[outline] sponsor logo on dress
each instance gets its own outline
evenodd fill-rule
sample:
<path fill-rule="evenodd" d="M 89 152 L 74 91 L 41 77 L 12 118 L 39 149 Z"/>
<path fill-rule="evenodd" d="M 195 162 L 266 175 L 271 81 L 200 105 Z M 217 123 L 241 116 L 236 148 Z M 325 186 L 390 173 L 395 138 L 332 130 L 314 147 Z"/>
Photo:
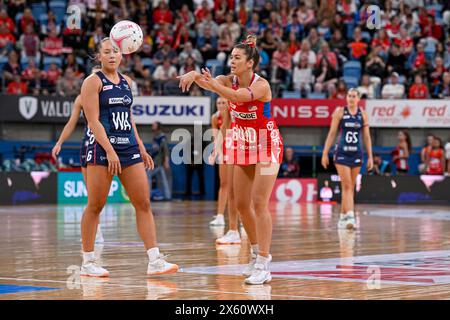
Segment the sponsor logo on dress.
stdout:
<path fill-rule="evenodd" d="M 113 89 L 113 85 L 105 85 L 104 87 L 103 85 L 103 90 L 101 91 L 105 91 Z"/>
<path fill-rule="evenodd" d="M 113 144 L 121 145 L 122 144 L 129 144 L 130 142 L 129 138 L 127 137 L 118 137 L 112 136 L 108 139 L 110 139 L 110 143 Z"/>
<path fill-rule="evenodd" d="M 257 119 L 257 117 L 256 112 L 247 113 L 245 112 L 240 112 L 234 111 L 233 113 L 234 117 L 243 120 L 250 120 Z"/>
<path fill-rule="evenodd" d="M 140 158 L 142 156 L 139 154 L 134 154 L 131 159 L 132 160 Z"/>

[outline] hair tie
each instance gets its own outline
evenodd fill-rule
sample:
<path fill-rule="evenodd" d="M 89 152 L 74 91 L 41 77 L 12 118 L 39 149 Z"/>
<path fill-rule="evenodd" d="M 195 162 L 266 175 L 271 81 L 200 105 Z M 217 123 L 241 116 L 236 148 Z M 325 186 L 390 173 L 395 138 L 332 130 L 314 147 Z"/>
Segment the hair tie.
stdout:
<path fill-rule="evenodd" d="M 256 47 L 255 46 L 255 43 L 251 41 L 243 41 L 242 43 L 247 45 L 251 47 L 252 48 Z"/>

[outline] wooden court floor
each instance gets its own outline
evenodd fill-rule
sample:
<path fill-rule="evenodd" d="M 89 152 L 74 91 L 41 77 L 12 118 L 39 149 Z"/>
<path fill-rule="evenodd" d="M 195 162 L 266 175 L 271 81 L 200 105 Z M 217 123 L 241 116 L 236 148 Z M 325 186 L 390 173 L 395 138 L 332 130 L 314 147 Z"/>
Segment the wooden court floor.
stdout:
<path fill-rule="evenodd" d="M 272 250 L 273 260 L 271 267 L 273 279 L 270 284 L 255 286 L 244 285 L 240 273 L 249 256 L 249 245 L 244 233 L 242 246 L 216 246 L 214 240 L 224 232 L 224 228 L 212 228 L 208 225 L 215 211 L 215 202 L 172 201 L 153 204 L 161 251 L 169 256 L 169 261 L 178 263 L 182 269 L 178 274 L 156 277 L 146 277 L 147 257 L 137 234 L 133 209 L 130 205 L 108 205 L 102 215 L 101 220 L 105 243 L 96 247 L 96 253 L 110 273 L 109 279 L 79 277 L 78 272 L 81 261 L 80 224 L 83 206 L 40 206 L 0 207 L 0 299 L 258 299 L 450 299 L 450 207 L 436 206 L 357 205 L 358 227 L 356 231 L 337 231 L 338 206 L 311 204 L 271 204 L 274 229 Z"/>

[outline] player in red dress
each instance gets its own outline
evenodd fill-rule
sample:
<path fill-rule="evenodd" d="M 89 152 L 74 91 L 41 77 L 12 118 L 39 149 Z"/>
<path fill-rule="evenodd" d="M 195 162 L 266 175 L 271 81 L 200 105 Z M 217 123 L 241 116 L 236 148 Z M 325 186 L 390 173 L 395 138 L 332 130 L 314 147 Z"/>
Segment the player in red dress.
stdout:
<path fill-rule="evenodd" d="M 234 120 L 226 135 L 226 145 L 224 157 L 225 163 L 234 165 L 233 181 L 236 205 L 245 229 L 252 246 L 252 259 L 242 274 L 248 276 L 245 281 L 248 284 L 261 284 L 271 281 L 269 266 L 271 260 L 270 249 L 272 234 L 272 222 L 268 206 L 270 196 L 283 158 L 283 142 L 276 124 L 272 116 L 270 103 L 272 96 L 269 82 L 253 72 L 259 63 L 259 54 L 256 45 L 256 36 L 249 35 L 245 42 L 235 46 L 231 54 L 231 74 L 226 76 L 211 77 L 209 70 L 202 70 L 202 74 L 192 71 L 179 77 L 180 81 L 180 86 L 183 92 L 189 89 L 193 82 L 205 89 L 214 92 L 230 101 L 230 112 Z M 225 126 L 229 123 L 230 119 L 223 119 Z"/>

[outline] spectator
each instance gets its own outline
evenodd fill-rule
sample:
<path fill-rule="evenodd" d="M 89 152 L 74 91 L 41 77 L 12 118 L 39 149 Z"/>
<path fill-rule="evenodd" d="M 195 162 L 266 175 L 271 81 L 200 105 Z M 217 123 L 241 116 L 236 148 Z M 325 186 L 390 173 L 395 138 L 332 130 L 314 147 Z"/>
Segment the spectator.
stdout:
<path fill-rule="evenodd" d="M 266 27 L 268 23 L 269 25 L 270 20 L 270 16 L 271 12 L 275 11 L 272 1 L 265 1 L 263 8 L 259 13 L 261 23 L 262 22 Z"/>
<path fill-rule="evenodd" d="M 172 48 L 176 50 L 179 52 L 183 49 L 187 42 L 192 42 L 194 39 L 190 34 L 189 30 L 186 26 L 182 26 L 178 32 L 176 33 L 174 42 Z"/>
<path fill-rule="evenodd" d="M 371 52 L 368 56 L 366 61 L 365 68 L 366 72 L 372 77 L 376 77 L 377 78 L 377 82 L 381 82 L 381 81 L 385 76 L 385 70 L 386 66 L 383 60 L 380 56 L 381 48 L 381 46 L 376 46 L 378 47 L 373 48 Z"/>
<path fill-rule="evenodd" d="M 342 35 L 342 32 L 339 30 L 335 30 L 331 39 L 329 43 L 330 47 L 330 49 L 336 53 L 340 59 L 341 60 L 347 60 L 348 53 L 349 49 L 347 44 L 345 40 Z"/>
<path fill-rule="evenodd" d="M 30 8 L 25 8 L 23 15 L 20 20 L 19 23 L 19 30 L 18 30 L 20 34 L 25 32 L 27 26 L 30 25 L 34 30 L 36 26 L 36 22 L 32 14 L 32 12 Z"/>
<path fill-rule="evenodd" d="M 168 142 L 166 136 L 162 131 L 160 122 L 154 122 L 152 125 L 153 140 L 150 152 L 149 152 L 153 159 L 154 163 L 154 169 L 149 171 L 148 170 L 148 174 L 150 189 L 150 195 L 151 197 L 152 178 L 158 176 L 157 183 L 162 185 L 162 189 L 164 193 L 164 200 L 171 200 L 172 196 L 171 194 L 171 190 L 167 176 L 170 172 L 169 155 L 169 149 Z"/>
<path fill-rule="evenodd" d="M 423 83 L 422 77 L 420 75 L 416 75 L 414 78 L 414 84 L 410 87 L 409 94 L 409 99 L 427 99 L 429 95 L 427 86 Z"/>
<path fill-rule="evenodd" d="M 153 79 L 155 80 L 155 84 L 158 85 L 160 96 L 163 92 L 169 91 L 173 88 L 174 82 L 179 82 L 176 80 L 177 74 L 177 69 L 173 66 L 168 58 L 164 60 L 163 64 L 158 66 L 155 70 L 153 74 Z"/>
<path fill-rule="evenodd" d="M 198 24 L 196 28 L 198 37 L 203 37 L 205 33 L 205 29 L 208 28 L 210 31 L 212 36 L 217 37 L 219 33 L 219 27 L 215 21 L 213 20 L 213 16 L 211 12 L 210 12 L 205 15 L 205 16 L 201 23 Z"/>
<path fill-rule="evenodd" d="M 219 24 L 221 24 L 225 22 L 225 15 L 229 12 L 233 12 L 232 10 L 230 11 L 228 3 L 228 0 L 216 0 L 215 3 L 214 9 L 215 17 L 215 21 Z"/>
<path fill-rule="evenodd" d="M 151 96 L 153 95 L 152 84 L 150 79 L 144 79 L 144 82 L 142 87 L 141 88 L 141 95 L 144 96 Z"/>
<path fill-rule="evenodd" d="M 289 3 L 287 0 L 280 0 L 279 3 L 279 7 L 278 11 L 279 13 L 279 17 L 282 27 L 285 28 L 288 24 L 290 20 L 291 16 L 291 11 Z"/>
<path fill-rule="evenodd" d="M 436 98 L 443 99 L 450 99 L 450 74 L 449 72 L 445 72 L 442 77 L 442 84 L 441 84 L 436 87 L 435 86 L 434 95 L 432 95 Z"/>
<path fill-rule="evenodd" d="M 351 58 L 359 60 L 364 66 L 365 58 L 366 54 L 367 56 L 368 50 L 368 46 L 366 42 L 364 42 L 360 33 L 360 29 L 358 26 L 356 29 L 355 27 L 354 37 L 353 41 L 348 44 L 348 47 L 350 51 L 350 56 Z M 373 44 L 372 47 L 376 47 Z"/>
<path fill-rule="evenodd" d="M 443 74 L 448 71 L 446 67 L 445 69 L 444 62 L 444 61 L 441 56 L 437 56 L 434 63 L 434 67 L 431 71 L 430 69 L 429 78 L 429 82 L 431 86 L 431 90 L 433 91 L 436 86 L 439 86 L 443 77 Z"/>
<path fill-rule="evenodd" d="M 331 97 L 331 98 L 336 99 L 345 99 L 347 95 L 347 88 L 346 84 L 343 80 L 339 79 L 337 83 L 337 89 Z"/>
<path fill-rule="evenodd" d="M 48 71 L 43 71 L 41 75 L 42 83 L 43 95 L 47 95 L 50 93 L 55 93 L 56 89 L 56 84 L 62 73 L 62 72 L 55 63 L 51 63 L 49 67 Z"/>
<path fill-rule="evenodd" d="M 300 48 L 300 43 L 297 38 L 295 32 L 293 32 L 293 31 L 289 33 L 288 40 L 288 52 L 293 56 L 301 47 Z"/>
<path fill-rule="evenodd" d="M 263 37 L 261 40 L 261 49 L 265 50 L 265 51 L 269 56 L 270 59 L 272 59 L 272 56 L 275 51 L 276 51 L 277 47 L 277 43 L 273 35 L 270 30 L 266 29 L 265 29 L 263 33 Z"/>
<path fill-rule="evenodd" d="M 446 163 L 447 169 L 445 175 L 448 176 L 450 175 L 450 137 L 447 141 L 447 143 L 445 145 L 445 153 Z"/>
<path fill-rule="evenodd" d="M 15 29 L 15 24 L 13 20 L 9 17 L 7 12 L 5 8 L 1 8 L 0 11 L 0 25 L 5 25 L 7 29 L 8 29 L 10 33 L 14 33 Z M 15 17 L 15 15 L 11 16 L 14 17 Z"/>
<path fill-rule="evenodd" d="M 226 29 L 230 32 L 232 44 L 235 44 L 239 39 L 241 35 L 241 29 L 240 25 L 236 22 L 235 21 L 234 16 L 232 12 L 228 12 L 225 17 L 225 22 L 220 25 L 219 30 L 219 34 L 225 29 Z"/>
<path fill-rule="evenodd" d="M 310 45 L 312 51 L 317 54 L 322 47 L 323 43 L 325 42 L 319 35 L 316 28 L 311 28 L 309 34 L 308 38 Z"/>
<path fill-rule="evenodd" d="M 219 52 L 223 52 L 228 56 L 231 52 L 233 48 L 233 42 L 230 31 L 227 29 L 222 29 L 220 36 L 218 40 L 218 50 Z"/>
<path fill-rule="evenodd" d="M 408 173 L 409 169 L 408 161 L 411 150 L 411 141 L 409 133 L 405 130 L 400 130 L 398 134 L 398 139 L 399 141 L 397 147 L 393 150 L 392 155 L 392 160 L 396 166 L 396 170 L 398 175 L 404 175 Z"/>
<path fill-rule="evenodd" d="M 284 160 L 280 166 L 280 170 L 279 177 L 288 178 L 294 178 L 299 177 L 300 171 L 300 167 L 298 161 L 294 157 L 294 151 L 293 149 L 289 147 L 285 149 L 285 155 Z"/>
<path fill-rule="evenodd" d="M 294 90 L 300 91 L 303 98 L 305 98 L 311 91 L 311 87 L 314 82 L 313 71 L 308 62 L 308 58 L 305 56 L 301 56 L 299 62 L 295 67 L 293 73 L 293 86 Z"/>
<path fill-rule="evenodd" d="M 330 92 L 337 82 L 338 81 L 337 76 L 337 72 L 328 61 L 324 56 L 321 62 L 321 66 L 316 67 L 314 74 L 316 80 L 315 87 L 315 92 L 322 92 L 326 90 Z"/>
<path fill-rule="evenodd" d="M 272 81 L 273 83 L 281 81 L 286 90 L 290 85 L 291 78 L 292 76 L 291 71 L 292 65 L 291 63 L 292 57 L 288 51 L 287 44 L 286 42 L 280 42 L 278 45 L 278 50 L 274 52 L 272 59 Z"/>
<path fill-rule="evenodd" d="M 362 99 L 374 99 L 375 97 L 375 89 L 374 85 L 370 82 L 370 77 L 368 74 L 364 74 L 362 77 L 360 86 L 357 89 L 360 94 Z"/>
<path fill-rule="evenodd" d="M 54 28 L 50 30 L 49 34 L 44 40 L 42 47 L 42 51 L 46 54 L 52 56 L 58 56 L 62 54 L 63 50 L 63 43 L 62 38 L 57 36 L 56 30 Z"/>
<path fill-rule="evenodd" d="M 289 22 L 285 29 L 285 32 L 290 35 L 293 34 L 295 38 L 297 41 L 303 37 L 304 26 L 303 28 L 303 26 L 299 21 L 298 15 L 295 13 L 293 13 L 291 17 L 290 24 Z"/>
<path fill-rule="evenodd" d="M 372 42 L 371 47 L 381 46 L 381 53 L 385 58 L 388 54 L 391 43 L 391 41 L 387 35 L 386 31 L 384 29 L 380 29 L 379 33 L 378 31 L 378 36 L 373 39 Z"/>
<path fill-rule="evenodd" d="M 179 17 L 180 17 L 183 24 L 188 30 L 195 24 L 195 19 L 194 14 L 190 11 L 188 6 L 187 4 L 183 4 L 181 9 L 179 13 Z"/>
<path fill-rule="evenodd" d="M 0 56 L 5 56 L 9 54 L 13 49 L 16 42 L 16 38 L 14 36 L 8 29 L 6 24 L 2 23 L 0 23 Z"/>
<path fill-rule="evenodd" d="M 151 74 L 150 69 L 142 64 L 142 61 L 139 55 L 134 55 L 134 63 L 132 68 L 131 71 L 137 79 L 139 83 L 144 79 L 150 78 Z"/>
<path fill-rule="evenodd" d="M 155 28 L 159 28 L 164 24 L 172 24 L 173 21 L 173 17 L 171 12 L 168 7 L 167 3 L 164 1 L 160 1 L 158 6 L 153 12 L 153 23 L 155 24 Z"/>
<path fill-rule="evenodd" d="M 303 40 L 301 45 L 301 49 L 296 52 L 293 57 L 293 62 L 294 64 L 298 64 L 300 57 L 305 56 L 308 58 L 308 62 L 311 68 L 318 67 L 316 66 L 317 58 L 315 52 L 310 49 L 310 45 L 309 41 L 306 39 L 304 40 Z"/>
<path fill-rule="evenodd" d="M 331 25 L 332 25 L 332 30 L 334 30 L 333 36 L 336 31 L 339 31 L 340 35 L 346 34 L 346 27 L 344 23 L 343 24 L 343 19 L 341 15 L 339 14 L 335 14 Z"/>
<path fill-rule="evenodd" d="M 22 72 L 22 79 L 26 81 L 27 82 L 27 86 L 32 93 L 37 95 L 40 91 L 41 83 L 41 71 L 36 65 L 36 60 L 32 58 L 28 58 L 28 65 L 26 69 Z"/>
<path fill-rule="evenodd" d="M 75 54 L 71 53 L 69 54 L 68 54 L 63 64 L 63 69 L 71 68 L 74 72 L 74 76 L 80 79 L 84 78 L 86 71 L 84 66 L 77 61 L 76 56 Z"/>
<path fill-rule="evenodd" d="M 318 52 L 317 57 L 317 65 L 319 65 L 320 64 L 323 57 L 326 57 L 329 62 L 333 67 L 333 68 L 337 70 L 338 68 L 338 59 L 336 54 L 330 50 L 328 43 L 324 42 L 322 45 L 321 50 Z"/>
<path fill-rule="evenodd" d="M 429 37 L 434 39 L 438 41 L 443 41 L 444 37 L 444 33 L 441 25 L 437 24 L 436 23 L 435 18 L 432 14 L 428 15 L 428 20 L 429 22 L 425 24 L 422 28 L 422 37 L 426 38 Z"/>
<path fill-rule="evenodd" d="M 245 1 L 247 0 L 240 0 L 239 2 L 239 6 L 237 10 L 238 22 L 241 26 L 246 26 L 248 21 L 249 21 L 248 16 L 249 18 L 249 11 L 246 6 Z M 259 36 L 259 35 L 260 34 L 256 35 Z"/>
<path fill-rule="evenodd" d="M 388 160 L 383 160 L 381 156 L 379 154 L 375 154 L 374 156 L 373 163 L 373 168 L 370 174 L 374 175 L 385 176 L 389 176 L 391 172 L 390 164 Z"/>
<path fill-rule="evenodd" d="M 193 47 L 191 42 L 187 42 L 182 52 L 180 53 L 179 58 L 179 62 L 181 65 L 185 63 L 185 61 L 188 57 L 192 57 L 195 61 L 197 65 L 198 63 L 200 66 L 203 62 L 203 58 L 199 50 Z"/>
<path fill-rule="evenodd" d="M 429 157 L 429 153 L 430 153 L 433 147 L 434 139 L 434 135 L 432 134 L 428 134 L 426 140 L 426 144 L 421 150 L 420 155 L 421 163 L 418 168 L 420 173 L 422 174 L 426 172 L 427 170 L 427 162 Z"/>
<path fill-rule="evenodd" d="M 175 51 L 171 47 L 169 43 L 164 43 L 163 47 L 155 53 L 154 58 L 153 56 L 153 61 L 155 65 L 159 65 L 163 63 L 164 60 L 169 59 L 170 63 L 176 65 L 178 61 L 178 57 Z"/>
<path fill-rule="evenodd" d="M 407 58 L 401 51 L 399 45 L 395 44 L 391 47 L 386 63 L 386 69 L 388 73 L 396 72 L 402 75 L 406 75 L 405 62 Z"/>
<path fill-rule="evenodd" d="M 400 99 L 404 97 L 405 92 L 405 88 L 403 84 L 399 84 L 398 81 L 399 77 L 398 73 L 394 72 L 393 72 L 390 77 L 391 83 L 388 83 L 383 86 L 382 91 L 382 98 L 385 99 Z"/>
<path fill-rule="evenodd" d="M 189 55 L 185 61 L 185 63 L 180 67 L 179 74 L 182 75 L 191 71 L 195 71 L 199 73 L 201 72 L 199 66 L 198 67 L 195 63 L 195 60 L 191 57 Z"/>
<path fill-rule="evenodd" d="M 427 162 L 427 168 L 426 173 L 432 175 L 443 175 L 445 170 L 445 157 L 444 150 L 442 146 L 442 140 L 438 137 L 434 136 L 432 148 L 428 154 L 426 164 Z"/>
<path fill-rule="evenodd" d="M 355 0 L 338 0 L 337 3 L 337 12 L 339 12 L 343 17 L 344 22 L 348 22 L 349 23 L 353 22 L 354 18 L 353 18 L 357 11 Z"/>
<path fill-rule="evenodd" d="M 192 187 L 193 175 L 196 171 L 197 173 L 199 185 L 199 193 L 200 197 L 205 196 L 204 164 L 202 156 L 206 146 L 206 142 L 202 138 L 201 136 L 196 136 L 195 134 L 190 137 L 190 160 L 186 167 L 186 191 L 185 196 L 188 200 L 192 195 Z M 195 140 L 203 142 L 201 143 L 194 143 Z"/>
<path fill-rule="evenodd" d="M 57 80 L 56 87 L 57 85 L 56 90 L 58 95 L 63 96 L 75 97 L 79 94 L 81 87 L 81 83 L 79 78 L 75 77 L 74 71 L 73 71 L 70 67 L 65 70 L 64 74 L 65 75 Z"/>
<path fill-rule="evenodd" d="M 204 35 L 197 38 L 197 47 L 201 53 L 204 61 L 208 60 L 209 59 L 215 59 L 217 54 L 217 37 L 215 37 L 212 33 L 212 31 L 207 25 L 204 30 Z"/>
<path fill-rule="evenodd" d="M 197 7 L 197 8 L 194 14 L 198 23 L 201 23 L 208 14 L 212 14 L 211 13 L 213 6 L 213 1 L 212 4 L 208 3 L 208 1 L 202 1 L 201 4 L 201 6 Z"/>
<path fill-rule="evenodd" d="M 404 28 L 400 28 L 400 37 L 395 39 L 394 40 L 395 45 L 398 45 L 401 53 L 406 57 L 407 57 L 412 53 L 413 49 L 414 43 L 413 39 L 409 36 L 408 36 L 407 32 Z"/>
<path fill-rule="evenodd" d="M 406 20 L 402 25 L 402 29 L 403 27 L 406 31 L 409 37 L 413 38 L 411 39 L 416 39 L 420 38 L 421 32 L 419 24 L 416 22 L 412 14 L 407 14 L 406 16 Z"/>
<path fill-rule="evenodd" d="M 314 25 L 316 21 L 315 19 L 315 15 L 314 11 L 306 7 L 305 3 L 302 0 L 299 5 L 299 10 L 298 8 L 297 14 L 299 18 L 299 22 L 308 30 Z"/>
<path fill-rule="evenodd" d="M 35 59 L 40 62 L 39 42 L 40 44 L 38 35 L 34 32 L 33 27 L 29 24 L 26 28 L 25 33 L 21 35 L 17 44 L 18 48 L 21 49 L 21 58 L 25 58 L 29 57 Z"/>
<path fill-rule="evenodd" d="M 317 27 L 317 31 L 319 35 L 319 37 L 328 41 L 330 40 L 332 35 L 331 31 L 330 24 L 329 20 L 325 18 L 321 21 L 319 26 Z"/>
<path fill-rule="evenodd" d="M 103 27 L 101 25 L 97 25 L 99 26 L 96 26 L 95 30 L 88 40 L 88 50 L 90 54 L 95 55 L 96 52 L 99 45 L 101 41 L 105 36 L 103 31 Z"/>
<path fill-rule="evenodd" d="M 389 37 L 391 41 L 395 41 L 395 39 L 399 39 L 400 37 L 400 32 L 401 24 L 400 17 L 397 15 L 396 15 L 392 17 L 391 22 L 386 25 L 385 28 L 387 36 Z"/>
<path fill-rule="evenodd" d="M 16 52 L 15 51 L 11 51 L 8 56 L 8 62 L 4 65 L 3 70 L 3 75 L 6 86 L 10 81 L 13 81 L 16 75 L 20 75 L 22 71 L 20 65 L 18 61 L 18 56 Z"/>
<path fill-rule="evenodd" d="M 18 94 L 16 95 L 24 94 L 28 93 L 28 88 L 26 82 L 22 81 L 20 75 L 14 75 L 13 81 L 8 84 L 7 89 L 7 94 Z"/>
<path fill-rule="evenodd" d="M 274 35 L 274 37 L 278 42 L 283 40 L 283 36 L 284 30 L 282 25 L 281 24 L 280 18 L 278 12 L 272 11 L 270 14 L 269 21 L 266 25 L 266 29 L 271 31 L 270 32 Z"/>
<path fill-rule="evenodd" d="M 43 36 L 48 36 L 50 31 L 50 30 L 55 29 L 57 34 L 60 34 L 61 30 L 61 26 L 57 24 L 56 17 L 53 11 L 49 10 L 48 12 L 48 16 L 47 21 L 46 23 L 41 24 L 41 31 L 40 31 Z"/>
<path fill-rule="evenodd" d="M 247 23 L 246 27 L 247 33 L 251 34 L 255 34 L 258 38 L 260 36 L 264 29 L 264 25 L 258 20 L 260 19 L 258 13 L 254 12 L 253 12 L 251 20 Z"/>
<path fill-rule="evenodd" d="M 152 48 L 153 50 L 153 38 L 149 35 L 147 34 L 145 30 L 143 30 L 143 41 L 142 50 L 140 50 L 137 54 L 142 58 L 148 58 L 152 59 L 153 55 Z"/>
<path fill-rule="evenodd" d="M 138 8 L 135 13 L 133 19 L 133 21 L 137 23 L 141 28 L 143 30 L 144 30 L 148 31 L 151 27 L 153 23 L 152 18 L 153 20 L 153 18 L 151 10 L 151 6 L 147 4 L 147 1 L 139 1 Z M 165 16 L 161 19 L 163 20 L 166 18 Z M 159 19 L 162 16 L 158 16 Z"/>
<path fill-rule="evenodd" d="M 412 70 L 414 74 L 421 74 L 426 76 L 426 72 L 427 68 L 426 58 L 424 50 L 424 44 L 420 41 L 416 46 L 416 52 L 414 56 L 413 57 L 413 61 Z"/>
<path fill-rule="evenodd" d="M 158 48 L 160 48 L 164 46 L 164 44 L 169 44 L 169 46 L 173 43 L 174 39 L 174 37 L 172 29 L 169 24 L 162 24 L 159 29 L 156 31 L 155 42 L 156 43 Z"/>

